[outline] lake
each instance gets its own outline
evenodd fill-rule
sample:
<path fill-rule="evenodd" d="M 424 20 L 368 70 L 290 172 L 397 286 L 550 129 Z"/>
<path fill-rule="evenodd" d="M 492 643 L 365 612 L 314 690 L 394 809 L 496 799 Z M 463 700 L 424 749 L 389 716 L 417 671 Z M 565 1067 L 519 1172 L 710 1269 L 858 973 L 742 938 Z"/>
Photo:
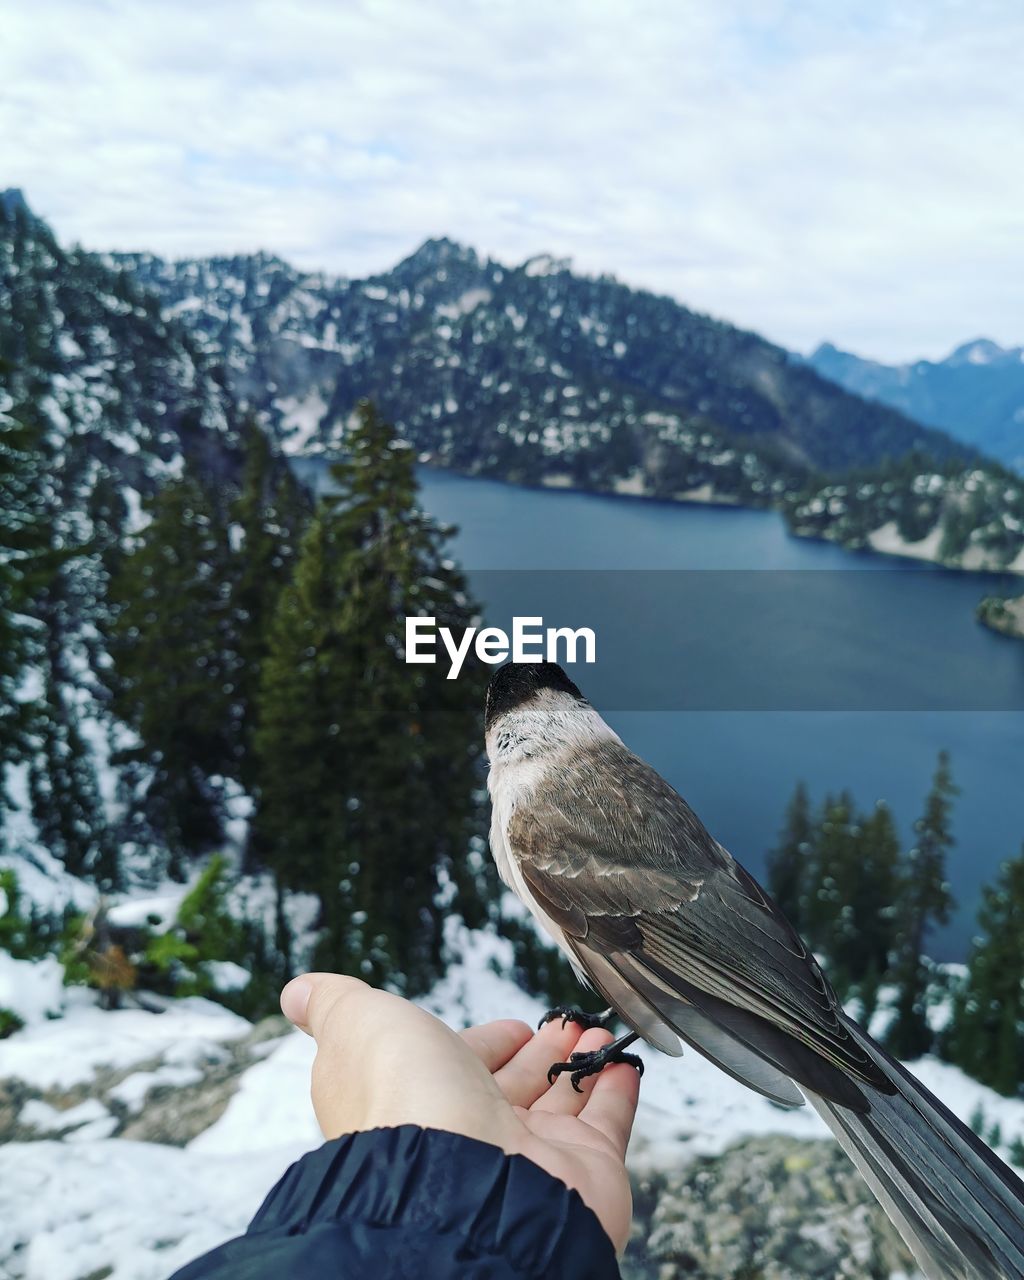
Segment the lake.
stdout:
<path fill-rule="evenodd" d="M 790 537 L 777 513 L 528 489 L 422 468 L 422 505 L 439 520 L 459 526 L 452 546 L 490 620 L 502 624 L 513 610 L 540 614 L 557 625 L 595 625 L 601 662 L 594 669 L 578 665 L 573 675 L 629 746 L 653 764 L 688 800 L 714 835 L 759 878 L 796 781 L 806 782 L 815 801 L 846 786 L 864 808 L 883 798 L 893 809 L 906 841 L 921 808 L 940 748 L 949 750 L 960 794 L 955 806 L 956 847 L 948 868 L 960 910 L 931 947 L 938 959 L 961 959 L 969 945 L 981 886 L 1024 842 L 1024 644 L 993 635 L 973 621 L 974 606 L 989 591 L 1019 587 L 1020 580 L 952 572 Z"/>

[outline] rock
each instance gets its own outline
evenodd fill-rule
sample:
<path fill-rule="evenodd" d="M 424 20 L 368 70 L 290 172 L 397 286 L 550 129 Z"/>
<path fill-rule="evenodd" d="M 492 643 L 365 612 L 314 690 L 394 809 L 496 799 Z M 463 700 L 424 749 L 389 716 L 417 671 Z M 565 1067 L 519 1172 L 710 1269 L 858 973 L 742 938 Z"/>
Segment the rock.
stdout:
<path fill-rule="evenodd" d="M 623 1264 L 623 1280 L 674 1280 L 687 1276 L 707 1280 L 889 1280 L 893 1275 L 916 1275 L 912 1257 L 850 1162 L 833 1142 L 803 1141 L 779 1136 L 751 1139 L 738 1144 L 718 1157 L 692 1160 L 676 1173 L 661 1173 L 635 1184 L 634 1233 Z"/>
<path fill-rule="evenodd" d="M 91 1099 L 101 1103 L 116 1122 L 108 1136 L 183 1147 L 220 1118 L 237 1088 L 242 1074 L 271 1051 L 274 1042 L 291 1033 L 291 1025 L 281 1015 L 263 1019 L 242 1038 L 227 1045 L 210 1045 L 209 1052 L 185 1065 L 156 1057 L 124 1069 L 102 1069 L 89 1081 L 70 1089 L 38 1091 L 17 1080 L 0 1080 L 0 1142 L 41 1140 L 61 1134 L 56 1114 L 45 1127 L 32 1122 L 33 1106 L 25 1110 L 26 1103 L 41 1104 L 34 1112 L 69 1113 Z"/>

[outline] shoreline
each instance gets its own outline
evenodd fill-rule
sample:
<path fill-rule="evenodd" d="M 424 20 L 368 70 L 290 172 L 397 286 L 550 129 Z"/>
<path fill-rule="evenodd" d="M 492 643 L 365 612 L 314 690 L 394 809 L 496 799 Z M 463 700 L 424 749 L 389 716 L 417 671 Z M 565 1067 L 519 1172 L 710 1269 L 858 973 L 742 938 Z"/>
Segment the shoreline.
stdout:
<path fill-rule="evenodd" d="M 774 512 L 783 519 L 787 535 L 795 538 L 830 543 L 851 553 L 885 557 L 931 565 L 936 569 L 968 574 L 1010 575 L 1024 579 L 1024 547 L 1008 565 L 993 564 L 976 557 L 970 562 L 943 559 L 937 555 L 942 536 L 937 526 L 918 543 L 908 543 L 901 539 L 892 521 L 870 532 L 863 541 L 848 542 L 819 533 L 791 527 L 779 505 L 772 502 L 752 503 L 735 496 L 716 492 L 710 483 L 670 496 L 662 496 L 643 491 L 634 477 L 617 481 L 612 488 L 582 487 L 563 473 L 557 473 L 537 481 L 520 481 L 482 472 L 468 472 L 421 456 L 421 465 L 469 480 L 483 479 L 517 488 L 544 492 L 567 493 L 672 506 L 698 506 L 723 510 L 741 510 Z"/>

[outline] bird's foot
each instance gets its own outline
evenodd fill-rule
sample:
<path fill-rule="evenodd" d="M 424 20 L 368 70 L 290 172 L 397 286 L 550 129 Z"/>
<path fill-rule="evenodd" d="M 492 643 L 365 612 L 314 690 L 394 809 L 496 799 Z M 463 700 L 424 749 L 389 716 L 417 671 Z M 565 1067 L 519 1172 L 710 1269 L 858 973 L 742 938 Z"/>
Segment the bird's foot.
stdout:
<path fill-rule="evenodd" d="M 582 1092 L 580 1081 L 586 1077 L 600 1073 L 606 1066 L 620 1063 L 624 1063 L 635 1068 L 642 1077 L 644 1070 L 644 1064 L 638 1056 L 625 1051 L 627 1045 L 633 1042 L 637 1037 L 633 1034 L 612 1042 L 600 1049 L 587 1052 L 576 1052 L 571 1054 L 568 1062 L 554 1063 L 547 1073 L 548 1083 L 552 1085 L 560 1074 L 570 1072 L 570 1079 L 573 1089 L 577 1092 Z"/>
<path fill-rule="evenodd" d="M 615 1012 L 610 1008 L 599 1014 L 592 1014 L 567 1006 L 560 1006 L 548 1010 L 538 1024 L 538 1030 L 550 1022 L 561 1017 L 563 1029 L 568 1022 L 572 1022 L 586 1029 L 597 1027 L 606 1028 L 615 1020 Z"/>

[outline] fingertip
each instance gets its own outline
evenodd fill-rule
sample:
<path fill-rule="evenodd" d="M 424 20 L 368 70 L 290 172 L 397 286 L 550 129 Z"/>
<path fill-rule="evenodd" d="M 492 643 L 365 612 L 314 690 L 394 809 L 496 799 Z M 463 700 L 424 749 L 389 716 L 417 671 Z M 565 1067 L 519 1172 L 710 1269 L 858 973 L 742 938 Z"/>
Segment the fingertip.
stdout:
<path fill-rule="evenodd" d="M 282 990 L 280 996 L 280 1007 L 285 1017 L 297 1027 L 307 1030 L 306 1018 L 313 985 L 306 976 L 299 976 L 288 982 Z"/>
<path fill-rule="evenodd" d="M 604 1069 L 598 1079 L 598 1083 L 604 1082 L 603 1088 L 608 1091 L 614 1091 L 623 1097 L 629 1099 L 634 1109 L 638 1105 L 641 1083 L 641 1072 L 635 1067 L 628 1063 L 615 1063 Z"/>
<path fill-rule="evenodd" d="M 606 1136 L 614 1145 L 620 1157 L 624 1158 L 637 1112 L 640 1089 L 640 1072 L 629 1063 L 617 1063 L 605 1068 L 599 1076 L 581 1114 L 582 1118 Z"/>
<path fill-rule="evenodd" d="M 524 1043 L 534 1035 L 534 1028 L 524 1021 L 517 1019 L 499 1019 L 489 1025 L 499 1028 L 511 1039 L 513 1035 L 522 1039 Z"/>
<path fill-rule="evenodd" d="M 462 1030 L 460 1035 L 492 1074 L 508 1063 L 533 1038 L 534 1030 L 523 1021 L 512 1019 L 505 1019 Z"/>
<path fill-rule="evenodd" d="M 348 975 L 319 972 L 310 972 L 293 978 L 281 991 L 280 1002 L 282 1013 L 300 1029 L 318 1038 L 325 1019 L 338 1001 L 370 990 L 364 982 Z"/>

